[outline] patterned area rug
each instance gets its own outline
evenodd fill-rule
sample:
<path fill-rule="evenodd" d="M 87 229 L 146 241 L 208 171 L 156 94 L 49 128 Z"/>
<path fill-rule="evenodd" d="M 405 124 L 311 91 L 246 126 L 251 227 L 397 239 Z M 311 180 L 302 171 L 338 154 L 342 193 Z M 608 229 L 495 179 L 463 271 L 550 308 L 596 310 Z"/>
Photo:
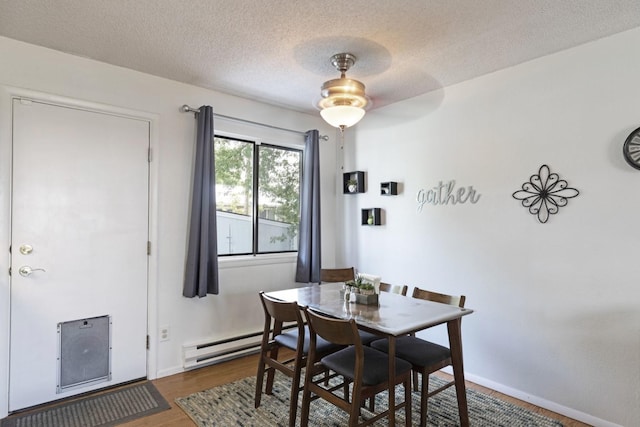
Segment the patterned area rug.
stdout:
<path fill-rule="evenodd" d="M 255 377 L 250 377 L 228 384 L 176 399 L 176 402 L 199 427 L 230 426 L 280 427 L 288 425 L 290 379 L 278 373 L 274 386 L 274 396 L 263 395 L 260 408 L 254 409 Z M 467 394 L 470 424 L 475 427 L 562 427 L 560 422 L 540 415 L 510 403 L 505 402 L 482 393 L 468 389 Z M 458 426 L 459 422 L 455 392 L 452 387 L 429 399 L 428 427 Z M 326 402 L 319 400 L 311 402 L 310 425 L 339 427 L 347 425 L 348 418 L 345 412 Z M 412 425 L 419 425 L 419 392 L 412 392 Z M 387 409 L 387 393 L 380 393 L 376 399 L 376 410 Z M 404 425 L 404 410 L 398 412 L 396 425 Z M 400 385 L 397 389 L 396 401 L 400 403 L 403 399 L 403 391 Z M 432 388 L 444 382 L 440 379 L 432 376 L 431 383 Z M 377 425 L 387 425 L 387 419 L 378 421 Z M 301 416 L 298 410 L 298 421 Z"/>
<path fill-rule="evenodd" d="M 8 417 L 0 422 L 0 427 L 112 427 L 135 419 L 153 414 L 170 408 L 170 406 L 151 383 L 146 381 L 96 395 L 93 395 L 68 402 L 46 407 L 40 410 Z"/>

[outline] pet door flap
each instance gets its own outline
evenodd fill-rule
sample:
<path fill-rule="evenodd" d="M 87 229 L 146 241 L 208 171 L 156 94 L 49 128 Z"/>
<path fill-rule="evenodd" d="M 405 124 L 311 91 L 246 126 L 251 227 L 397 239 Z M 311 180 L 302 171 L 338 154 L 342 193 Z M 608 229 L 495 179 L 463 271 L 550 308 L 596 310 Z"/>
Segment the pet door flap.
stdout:
<path fill-rule="evenodd" d="M 57 394 L 70 389 L 111 380 L 111 368 L 110 364 L 111 354 L 111 320 L 110 316 L 97 317 L 59 323 L 58 328 L 59 341 L 58 352 L 58 377 Z"/>

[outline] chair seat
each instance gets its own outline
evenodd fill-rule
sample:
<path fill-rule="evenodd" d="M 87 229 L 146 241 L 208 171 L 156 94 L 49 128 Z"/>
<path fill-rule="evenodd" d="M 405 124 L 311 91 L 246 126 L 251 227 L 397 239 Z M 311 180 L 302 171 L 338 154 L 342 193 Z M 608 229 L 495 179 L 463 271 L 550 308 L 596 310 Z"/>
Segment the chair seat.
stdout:
<path fill-rule="evenodd" d="M 450 349 L 434 343 L 411 336 L 404 336 L 396 338 L 396 356 L 409 362 L 416 367 L 424 367 L 433 365 L 450 358 L 451 354 Z M 388 339 L 381 339 L 373 342 L 369 345 L 373 348 L 388 353 Z"/>
<path fill-rule="evenodd" d="M 389 361 L 387 354 L 369 347 L 363 347 L 364 354 L 363 375 L 363 384 L 368 385 L 375 385 L 388 381 Z M 332 370 L 352 380 L 355 378 L 356 353 L 354 347 L 351 346 L 326 356 L 321 359 L 322 364 Z M 396 375 L 398 376 L 411 370 L 411 365 L 400 358 L 396 358 Z"/>
<path fill-rule="evenodd" d="M 297 328 L 276 336 L 274 339 L 279 345 L 286 347 L 295 351 L 297 346 L 298 334 L 298 330 Z M 320 337 L 317 337 L 316 349 L 319 354 L 325 354 L 343 348 L 344 346 L 337 345 L 329 342 Z M 305 325 L 305 334 L 303 348 L 303 353 L 307 354 L 309 349 L 310 341 L 310 333 L 307 325 Z"/>

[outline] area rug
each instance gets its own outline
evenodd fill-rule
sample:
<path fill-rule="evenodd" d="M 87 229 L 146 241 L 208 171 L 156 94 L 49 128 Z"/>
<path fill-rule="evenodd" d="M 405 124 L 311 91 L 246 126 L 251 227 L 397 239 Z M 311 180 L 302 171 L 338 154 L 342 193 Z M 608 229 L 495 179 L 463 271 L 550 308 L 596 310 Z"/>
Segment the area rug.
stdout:
<path fill-rule="evenodd" d="M 290 379 L 278 373 L 273 388 L 273 396 L 263 394 L 261 407 L 254 409 L 255 377 L 251 377 L 176 399 L 176 404 L 200 427 L 229 426 L 279 427 L 288 425 Z M 467 395 L 470 425 L 476 427 L 562 427 L 560 422 L 540 415 L 513 404 L 500 400 L 477 391 L 468 389 Z M 433 427 L 455 426 L 459 425 L 457 401 L 452 387 L 428 399 L 428 426 Z M 316 400 L 310 404 L 310 426 L 339 427 L 347 425 L 348 418 L 345 412 L 324 401 Z M 419 425 L 420 396 L 418 392 L 412 392 L 412 425 Z M 387 408 L 387 393 L 380 393 L 376 399 L 376 410 L 383 410 Z M 404 426 L 404 411 L 400 410 L 397 414 L 396 425 Z M 397 390 L 396 402 L 400 402 L 404 399 L 401 385 Z M 443 380 L 432 376 L 431 387 L 443 384 Z M 379 421 L 376 425 L 387 425 L 387 419 Z M 298 423 L 300 415 L 300 409 L 298 415 Z"/>
<path fill-rule="evenodd" d="M 145 381 L 97 395 L 93 395 L 68 402 L 46 407 L 38 411 L 15 415 L 6 418 L 0 422 L 0 427 L 112 427 L 138 418 L 147 416 L 170 408 L 170 406 L 157 390 L 151 382 Z"/>

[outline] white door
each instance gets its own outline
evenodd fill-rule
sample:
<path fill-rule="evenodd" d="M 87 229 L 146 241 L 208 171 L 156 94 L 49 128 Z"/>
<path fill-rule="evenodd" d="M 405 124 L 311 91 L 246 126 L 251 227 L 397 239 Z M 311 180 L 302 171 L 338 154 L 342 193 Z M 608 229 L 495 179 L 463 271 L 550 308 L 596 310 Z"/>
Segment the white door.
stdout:
<path fill-rule="evenodd" d="M 13 411 L 80 393 L 146 376 L 148 196 L 149 178 L 148 170 L 149 125 L 147 121 L 32 101 L 13 100 L 12 238 L 11 253 L 11 313 L 9 410 Z M 59 323 L 110 315 L 110 378 L 59 389 Z M 94 349 L 89 342 L 79 344 L 79 369 L 91 369 Z"/>

